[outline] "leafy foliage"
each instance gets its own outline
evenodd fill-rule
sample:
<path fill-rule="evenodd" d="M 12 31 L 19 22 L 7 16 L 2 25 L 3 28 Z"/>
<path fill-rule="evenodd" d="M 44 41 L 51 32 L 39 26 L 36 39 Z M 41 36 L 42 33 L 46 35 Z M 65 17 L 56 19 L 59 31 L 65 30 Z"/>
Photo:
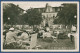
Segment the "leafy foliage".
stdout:
<path fill-rule="evenodd" d="M 29 24 L 30 25 L 39 25 L 40 24 L 42 20 L 42 16 L 40 12 L 38 10 L 31 8 L 32 9 L 28 9 L 27 11 L 28 12 L 24 14 L 24 16 L 25 22 Z"/>
<path fill-rule="evenodd" d="M 3 9 L 3 23 L 12 24 L 24 24 L 35 25 L 39 25 L 40 24 L 42 20 L 42 16 L 40 12 L 38 10 L 34 9 L 32 9 L 32 8 L 27 10 L 27 13 L 23 14 L 22 14 L 24 10 L 17 6 L 11 3 L 7 4 L 2 5 L 4 6 Z M 8 19 L 9 18 L 11 19 Z"/>
<path fill-rule="evenodd" d="M 22 13 L 23 9 L 22 9 L 15 5 L 11 3 L 7 4 L 4 3 L 3 6 L 4 6 L 3 9 L 3 22 L 9 24 L 16 24 L 18 21 L 17 20 L 21 13 Z M 10 19 L 11 20 L 8 20 L 8 16 Z"/>
<path fill-rule="evenodd" d="M 75 14 L 77 17 L 77 4 L 64 4 L 64 6 L 61 11 L 57 14 L 58 18 L 59 19 L 55 19 L 54 23 L 57 24 L 63 24 L 68 25 L 77 24 L 77 18 L 74 18 Z"/>

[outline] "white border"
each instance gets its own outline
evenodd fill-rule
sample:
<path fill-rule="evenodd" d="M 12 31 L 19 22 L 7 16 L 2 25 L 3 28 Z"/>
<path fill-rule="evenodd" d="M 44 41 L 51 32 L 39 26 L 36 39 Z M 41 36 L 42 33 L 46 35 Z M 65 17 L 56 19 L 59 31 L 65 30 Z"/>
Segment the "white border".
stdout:
<path fill-rule="evenodd" d="M 2 34 L 3 28 L 3 12 L 2 8 L 3 10 L 3 5 L 2 4 L 4 3 L 17 2 L 26 2 L 24 1 L 1 1 L 1 48 L 1 52 L 79 52 L 79 2 L 77 1 L 25 1 L 28 2 L 60 2 L 73 3 L 77 3 L 77 18 L 78 16 L 77 21 L 77 30 L 78 34 L 77 32 L 78 37 L 77 35 L 76 45 L 76 49 L 74 50 L 27 50 L 19 49 L 15 50 L 17 49 L 11 50 L 13 49 L 10 50 L 6 49 L 5 51 L 3 48 L 3 42 L 2 44 L 3 38 L 3 34 L 2 36 L 3 32 Z"/>

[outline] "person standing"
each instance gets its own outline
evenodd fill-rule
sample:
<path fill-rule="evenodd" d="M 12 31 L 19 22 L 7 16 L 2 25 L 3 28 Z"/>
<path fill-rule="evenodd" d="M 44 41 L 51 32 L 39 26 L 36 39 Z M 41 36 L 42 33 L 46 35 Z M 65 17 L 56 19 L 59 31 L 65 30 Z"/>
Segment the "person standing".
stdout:
<path fill-rule="evenodd" d="M 71 30 L 71 35 L 70 36 L 71 42 L 74 42 L 75 40 L 76 34 L 76 30 L 77 30 L 75 26 L 73 24 Z"/>

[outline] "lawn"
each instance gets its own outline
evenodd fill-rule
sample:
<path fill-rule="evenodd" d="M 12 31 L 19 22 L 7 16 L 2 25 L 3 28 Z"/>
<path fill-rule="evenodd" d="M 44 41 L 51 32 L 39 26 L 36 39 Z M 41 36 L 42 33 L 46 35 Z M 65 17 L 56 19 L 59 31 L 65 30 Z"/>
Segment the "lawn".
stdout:
<path fill-rule="evenodd" d="M 38 38 L 37 45 L 41 45 L 41 49 L 46 49 L 50 50 L 48 49 L 53 50 L 60 50 L 58 49 L 62 50 L 60 49 L 65 50 L 70 50 L 75 49 L 75 47 L 74 43 L 71 42 L 70 39 L 57 39 L 57 41 L 56 43 L 53 39 L 52 42 L 48 42 L 43 40 L 42 38 Z"/>

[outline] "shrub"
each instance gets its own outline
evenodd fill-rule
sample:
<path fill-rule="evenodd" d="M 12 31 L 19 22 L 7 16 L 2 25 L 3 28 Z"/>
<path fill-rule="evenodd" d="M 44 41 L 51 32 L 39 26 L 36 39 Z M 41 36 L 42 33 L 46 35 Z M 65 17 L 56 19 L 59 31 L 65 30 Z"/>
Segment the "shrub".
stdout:
<path fill-rule="evenodd" d="M 61 33 L 58 35 L 58 39 L 67 39 L 68 37 L 65 33 Z"/>

